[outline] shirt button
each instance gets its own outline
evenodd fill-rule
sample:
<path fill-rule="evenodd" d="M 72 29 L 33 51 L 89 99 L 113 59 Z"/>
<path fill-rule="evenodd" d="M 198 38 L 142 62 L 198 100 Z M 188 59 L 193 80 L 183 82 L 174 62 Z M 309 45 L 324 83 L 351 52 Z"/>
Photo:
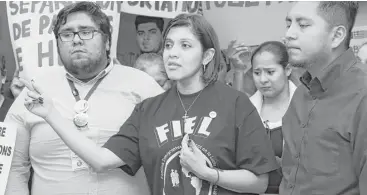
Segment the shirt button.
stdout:
<path fill-rule="evenodd" d="M 289 184 L 288 187 L 292 189 L 293 187 L 294 189 L 294 185 L 293 184 Z"/>
<path fill-rule="evenodd" d="M 302 123 L 301 126 L 303 128 L 304 128 L 308 125 L 306 123 Z"/>

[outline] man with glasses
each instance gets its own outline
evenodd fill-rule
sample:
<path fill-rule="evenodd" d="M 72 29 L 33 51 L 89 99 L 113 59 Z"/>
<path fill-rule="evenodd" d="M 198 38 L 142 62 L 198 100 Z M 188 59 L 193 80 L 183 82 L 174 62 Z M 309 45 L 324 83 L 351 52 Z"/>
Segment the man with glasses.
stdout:
<path fill-rule="evenodd" d="M 120 127 L 130 115 L 135 105 L 145 99 L 162 93 L 163 89 L 148 75 L 136 69 L 125 66 L 116 66 L 110 58 L 111 36 L 111 26 L 108 18 L 94 2 L 78 2 L 63 8 L 58 14 L 54 26 L 54 33 L 57 40 L 58 53 L 66 71 L 55 69 L 33 80 L 44 89 L 43 93 L 55 97 L 54 104 L 63 117 L 73 122 L 75 127 L 69 131 L 80 131 L 93 142 L 102 145 L 114 134 L 118 132 Z M 27 183 L 29 178 L 29 170 L 32 165 L 34 172 L 32 186 L 32 194 L 39 195 L 70 194 L 77 195 L 113 195 L 117 194 L 142 195 L 149 194 L 145 176 L 142 171 L 135 177 L 128 176 L 121 169 L 116 169 L 98 173 L 92 169 L 76 155 L 67 146 L 45 121 L 27 111 L 24 105 L 24 100 L 29 90 L 23 90 L 10 109 L 5 122 L 17 125 L 17 137 L 14 156 L 6 190 L 6 195 L 29 195 Z"/>

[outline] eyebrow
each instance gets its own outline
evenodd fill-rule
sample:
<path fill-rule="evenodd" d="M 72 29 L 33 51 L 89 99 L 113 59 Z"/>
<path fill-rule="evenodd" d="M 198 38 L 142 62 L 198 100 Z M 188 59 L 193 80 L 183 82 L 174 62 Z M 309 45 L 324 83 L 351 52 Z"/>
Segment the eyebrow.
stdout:
<path fill-rule="evenodd" d="M 276 69 L 274 68 L 256 68 L 253 70 L 259 70 L 264 69 L 265 71 L 274 70 Z"/>
<path fill-rule="evenodd" d="M 80 30 L 89 29 L 95 29 L 95 27 L 91 26 L 78 26 L 77 29 L 82 29 Z M 66 28 L 59 30 L 61 31 L 72 31 L 76 28 L 68 27 Z"/>
<path fill-rule="evenodd" d="M 195 41 L 193 39 L 187 38 L 183 38 L 178 41 L 189 41 L 190 42 Z M 167 37 L 165 40 L 165 41 L 169 41 L 173 42 L 173 40 Z"/>
<path fill-rule="evenodd" d="M 295 18 L 297 22 L 302 21 L 311 21 L 311 19 L 304 17 L 297 17 Z M 291 22 L 292 20 L 288 15 L 285 20 L 287 21 L 285 22 Z"/>
<path fill-rule="evenodd" d="M 188 38 L 182 38 L 184 39 L 180 39 L 180 41 L 189 41 L 190 42 L 195 40 Z"/>
<path fill-rule="evenodd" d="M 155 28 L 151 28 L 146 31 L 158 30 L 158 29 L 154 27 Z M 144 32 L 146 30 L 138 29 L 136 30 L 139 32 Z"/>

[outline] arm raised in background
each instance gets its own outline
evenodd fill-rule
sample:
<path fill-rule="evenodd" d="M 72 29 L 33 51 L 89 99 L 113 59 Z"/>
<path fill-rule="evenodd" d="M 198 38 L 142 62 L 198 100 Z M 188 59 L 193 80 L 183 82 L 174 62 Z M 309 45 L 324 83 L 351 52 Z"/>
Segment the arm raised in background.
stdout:
<path fill-rule="evenodd" d="M 229 43 L 227 50 L 227 55 L 230 60 L 234 72 L 233 79 L 233 88 L 237 90 L 247 94 L 249 96 L 251 96 L 256 90 L 251 75 L 250 68 L 251 70 L 251 65 L 249 47 L 245 45 L 247 44 L 242 43 L 238 43 L 235 39 Z"/>

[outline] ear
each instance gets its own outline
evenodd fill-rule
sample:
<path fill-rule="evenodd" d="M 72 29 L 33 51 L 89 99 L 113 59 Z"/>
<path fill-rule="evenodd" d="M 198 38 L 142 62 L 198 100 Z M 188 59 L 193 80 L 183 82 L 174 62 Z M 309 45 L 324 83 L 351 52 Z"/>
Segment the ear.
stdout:
<path fill-rule="evenodd" d="M 292 72 L 292 67 L 289 63 L 285 68 L 285 73 L 288 78 L 291 74 Z"/>
<path fill-rule="evenodd" d="M 331 48 L 334 49 L 338 47 L 343 43 L 346 38 L 347 34 L 347 30 L 345 26 L 341 25 L 333 27 L 332 31 Z"/>
<path fill-rule="evenodd" d="M 208 62 L 211 62 L 213 58 L 215 53 L 215 49 L 213 48 L 209 48 L 211 49 L 208 49 L 204 52 L 203 57 L 202 63 L 204 66 L 208 64 L 210 63 Z"/>

